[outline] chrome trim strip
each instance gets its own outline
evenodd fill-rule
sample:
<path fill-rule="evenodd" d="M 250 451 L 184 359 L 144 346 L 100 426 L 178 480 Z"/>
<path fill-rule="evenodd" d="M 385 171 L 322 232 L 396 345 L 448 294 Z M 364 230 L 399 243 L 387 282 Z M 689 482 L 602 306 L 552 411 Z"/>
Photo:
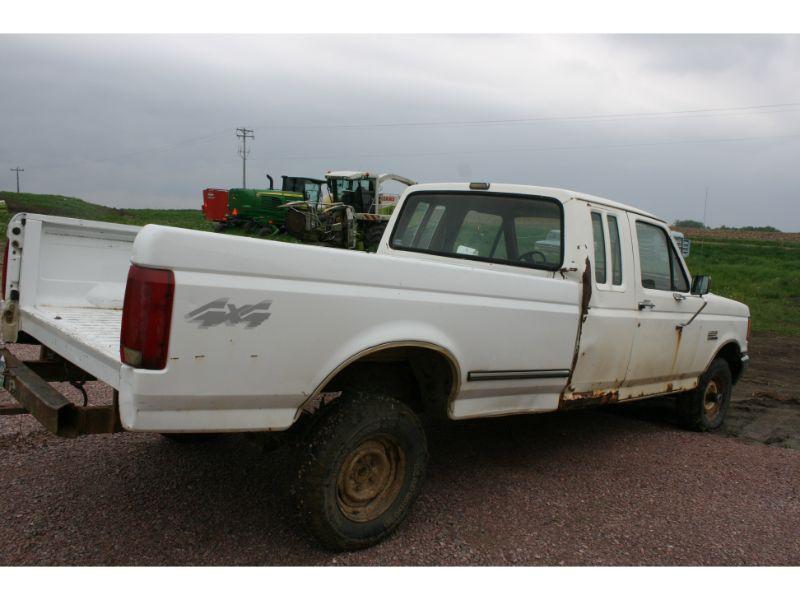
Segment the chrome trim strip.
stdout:
<path fill-rule="evenodd" d="M 467 374 L 467 381 L 488 381 L 509 380 L 567 378 L 570 374 L 570 369 L 554 369 L 550 370 L 518 370 L 496 371 L 472 371 Z"/>

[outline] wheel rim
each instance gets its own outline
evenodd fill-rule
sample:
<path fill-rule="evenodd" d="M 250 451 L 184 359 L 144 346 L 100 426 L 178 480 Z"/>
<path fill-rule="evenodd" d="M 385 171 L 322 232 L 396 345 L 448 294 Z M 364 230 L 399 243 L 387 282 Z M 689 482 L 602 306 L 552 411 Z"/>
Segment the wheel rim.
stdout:
<path fill-rule="evenodd" d="M 711 423 L 716 419 L 720 412 L 724 401 L 725 393 L 724 385 L 717 379 L 712 379 L 707 384 L 704 395 L 704 413 L 707 420 Z"/>
<path fill-rule="evenodd" d="M 405 456 L 401 447 L 392 439 L 386 436 L 378 436 L 366 440 L 346 456 L 340 469 L 337 481 L 337 503 L 343 515 L 352 521 L 363 522 L 373 520 L 388 510 L 398 496 L 405 474 Z"/>

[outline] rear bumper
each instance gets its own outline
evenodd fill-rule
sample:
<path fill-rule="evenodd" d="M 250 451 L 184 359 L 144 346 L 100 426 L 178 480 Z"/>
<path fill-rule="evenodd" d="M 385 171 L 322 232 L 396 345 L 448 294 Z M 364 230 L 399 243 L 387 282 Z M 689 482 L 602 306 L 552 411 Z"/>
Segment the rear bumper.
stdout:
<path fill-rule="evenodd" d="M 113 433 L 121 430 L 117 399 L 110 405 L 98 406 L 78 406 L 69 401 L 65 396 L 49 385 L 47 381 L 85 381 L 94 378 L 66 362 L 36 361 L 20 361 L 7 349 L 3 349 L 0 355 L 2 386 L 14 397 L 18 404 L 14 406 L 4 406 L 0 414 L 13 414 L 28 413 L 35 417 L 47 430 L 59 436 L 71 438 L 89 434 Z"/>

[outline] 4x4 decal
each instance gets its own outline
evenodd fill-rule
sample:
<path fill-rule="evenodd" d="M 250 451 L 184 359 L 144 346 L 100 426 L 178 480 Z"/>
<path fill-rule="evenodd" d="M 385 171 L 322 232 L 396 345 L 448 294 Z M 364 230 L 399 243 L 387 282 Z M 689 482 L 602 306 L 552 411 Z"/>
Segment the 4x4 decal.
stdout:
<path fill-rule="evenodd" d="M 198 323 L 200 328 L 207 328 L 223 324 L 234 326 L 244 322 L 246 328 L 254 328 L 260 325 L 270 317 L 268 310 L 272 302 L 268 300 L 262 301 L 255 304 L 245 305 L 238 307 L 234 304 L 228 302 L 228 298 L 220 298 L 204 305 L 186 314 L 185 318 L 187 322 Z"/>

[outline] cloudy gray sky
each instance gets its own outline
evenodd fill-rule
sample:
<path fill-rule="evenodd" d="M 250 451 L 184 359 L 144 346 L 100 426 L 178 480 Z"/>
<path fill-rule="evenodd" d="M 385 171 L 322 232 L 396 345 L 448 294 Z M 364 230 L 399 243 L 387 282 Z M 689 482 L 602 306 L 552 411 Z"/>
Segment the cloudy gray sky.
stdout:
<path fill-rule="evenodd" d="M 12 166 L 23 166 L 23 191 L 72 195 L 103 204 L 126 207 L 198 207 L 204 187 L 236 187 L 242 180 L 234 128 L 245 125 L 256 130 L 248 167 L 248 184 L 264 185 L 264 173 L 318 176 L 330 168 L 396 172 L 424 182 L 480 180 L 566 187 L 634 204 L 668 218 L 702 218 L 705 188 L 710 187 L 709 221 L 713 225 L 772 224 L 784 230 L 800 231 L 800 36 L 347 36 L 51 36 L 2 35 L 0 43 L 0 189 L 14 189 Z"/>

